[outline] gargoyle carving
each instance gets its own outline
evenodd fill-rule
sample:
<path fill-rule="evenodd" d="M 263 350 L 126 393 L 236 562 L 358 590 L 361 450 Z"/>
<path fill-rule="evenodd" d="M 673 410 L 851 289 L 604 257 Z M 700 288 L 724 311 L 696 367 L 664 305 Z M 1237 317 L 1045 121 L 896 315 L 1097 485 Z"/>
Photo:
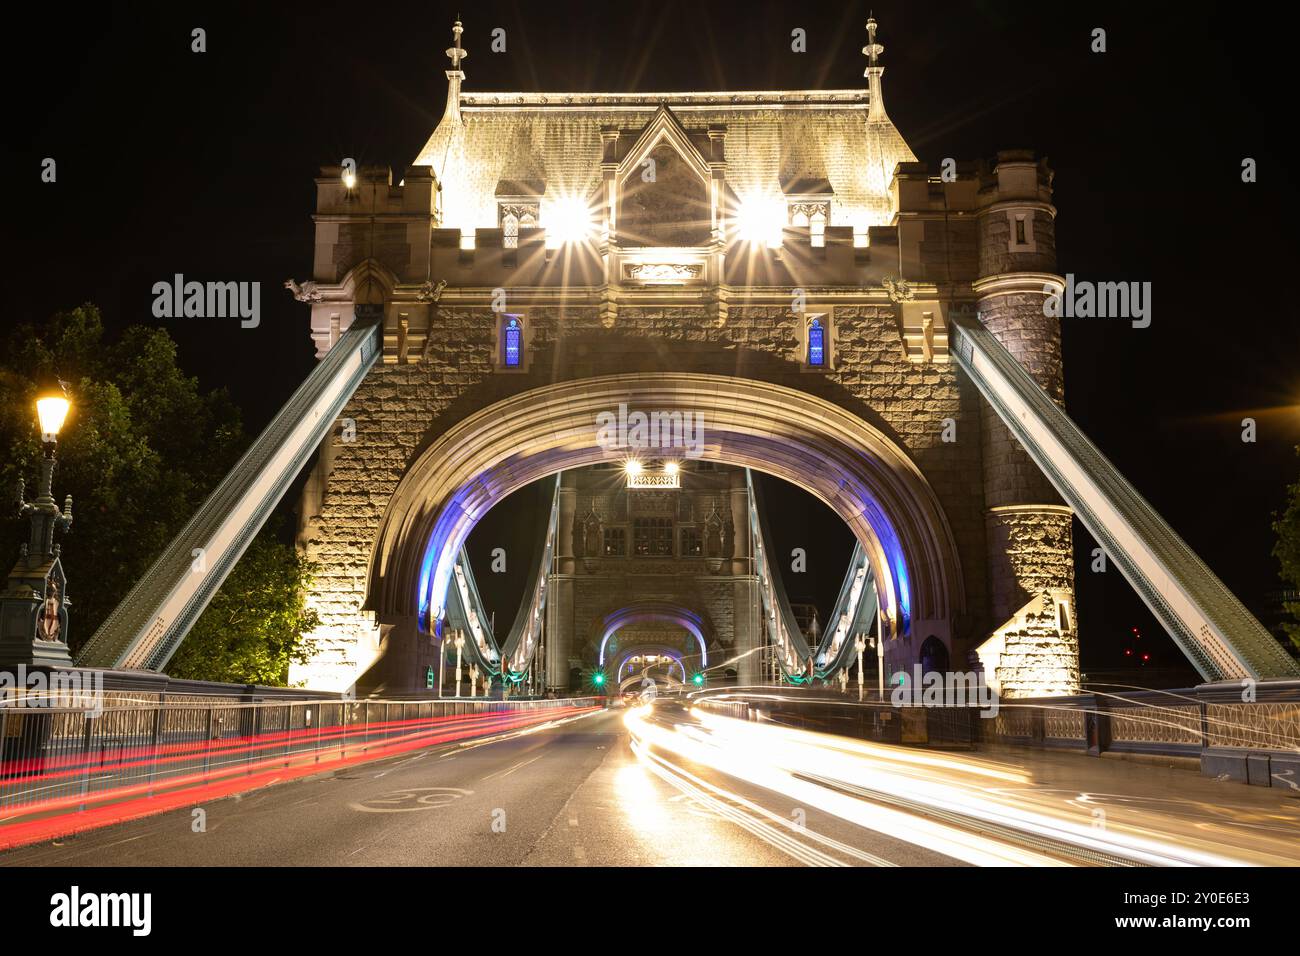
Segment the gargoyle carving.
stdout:
<path fill-rule="evenodd" d="M 447 283 L 447 279 L 440 279 L 436 285 L 431 282 L 426 280 L 417 294 L 417 299 L 423 303 L 435 303 L 439 301 L 441 294 Z"/>
<path fill-rule="evenodd" d="M 291 278 L 284 282 L 284 287 L 290 290 L 297 301 L 304 302 L 317 302 L 322 301 L 323 295 L 315 281 L 308 280 L 300 284 Z"/>
<path fill-rule="evenodd" d="M 907 280 L 887 276 L 882 279 L 882 283 L 888 293 L 890 300 L 895 303 L 914 300 L 915 294 Z"/>

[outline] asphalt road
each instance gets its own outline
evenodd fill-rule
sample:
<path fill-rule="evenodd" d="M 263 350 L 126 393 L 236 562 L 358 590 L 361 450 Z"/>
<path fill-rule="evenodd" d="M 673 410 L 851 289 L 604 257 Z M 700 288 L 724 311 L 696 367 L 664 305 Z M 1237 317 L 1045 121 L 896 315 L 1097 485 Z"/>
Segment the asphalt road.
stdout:
<path fill-rule="evenodd" d="M 592 714 L 526 734 L 464 746 L 442 746 L 298 780 L 202 805 L 204 827 L 198 833 L 194 809 L 178 810 L 0 854 L 0 866 L 246 866 L 325 865 L 329 866 L 698 865 L 715 866 L 953 864 L 952 859 L 812 810 L 800 809 L 781 796 L 696 767 L 690 779 L 666 779 L 632 752 L 621 709 Z"/>
<path fill-rule="evenodd" d="M 1053 865 L 1122 863 L 1219 866 L 1238 862 L 1276 866 L 1300 863 L 1300 802 L 1283 789 L 1250 787 L 1209 779 L 1186 770 L 1062 754 L 1009 752 L 953 753 L 878 745 L 761 722 L 734 721 L 663 699 L 652 708 L 600 710 L 481 740 L 439 744 L 384 759 L 332 769 L 243 793 L 0 853 L 0 866 L 504 866 Z"/>

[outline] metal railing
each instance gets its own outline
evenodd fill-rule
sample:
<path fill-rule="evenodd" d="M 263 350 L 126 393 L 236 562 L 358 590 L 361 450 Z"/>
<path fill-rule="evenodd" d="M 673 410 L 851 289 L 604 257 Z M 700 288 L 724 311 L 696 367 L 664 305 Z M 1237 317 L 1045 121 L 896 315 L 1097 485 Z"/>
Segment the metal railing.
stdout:
<path fill-rule="evenodd" d="M 605 705 L 602 697 L 546 700 L 326 700 L 243 703 L 230 700 L 146 702 L 128 699 L 106 699 L 100 709 L 0 705 L 0 811 L 6 816 L 0 827 L 27 812 L 77 812 L 91 805 L 153 796 L 161 790 L 178 791 L 260 775 L 286 776 L 285 771 L 351 763 L 429 746 L 522 729 Z"/>
<path fill-rule="evenodd" d="M 863 703 L 835 694 L 834 688 L 740 688 L 691 694 L 693 706 L 739 719 L 766 721 L 885 743 L 946 747 L 970 747 L 993 744 L 1040 749 L 1199 760 L 1203 774 L 1300 792 L 1300 681 L 1266 681 L 1248 686 L 1232 680 L 1178 689 L 1155 690 L 1108 684 L 1091 685 L 1072 697 L 998 699 L 996 707 L 896 706 L 889 697 L 879 701 L 872 689 Z"/>

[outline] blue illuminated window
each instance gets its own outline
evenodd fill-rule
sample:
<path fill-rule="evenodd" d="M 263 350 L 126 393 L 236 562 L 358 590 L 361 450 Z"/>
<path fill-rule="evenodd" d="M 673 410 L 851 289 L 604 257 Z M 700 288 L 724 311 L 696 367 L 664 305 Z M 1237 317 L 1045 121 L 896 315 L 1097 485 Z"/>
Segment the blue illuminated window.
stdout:
<path fill-rule="evenodd" d="M 815 318 L 808 325 L 808 344 L 807 363 L 811 366 L 825 366 L 825 344 L 824 340 L 825 330 L 819 319 Z"/>
<path fill-rule="evenodd" d="M 502 341 L 503 349 L 503 359 L 505 367 L 520 367 L 522 350 L 521 351 L 522 331 L 517 318 L 511 316 L 503 327 Z"/>

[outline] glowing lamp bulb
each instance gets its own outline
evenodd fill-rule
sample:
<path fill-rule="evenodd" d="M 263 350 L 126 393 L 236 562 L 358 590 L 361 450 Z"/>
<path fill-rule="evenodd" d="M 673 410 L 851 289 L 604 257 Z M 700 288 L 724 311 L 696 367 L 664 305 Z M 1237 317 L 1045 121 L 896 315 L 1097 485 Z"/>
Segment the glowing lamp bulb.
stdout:
<path fill-rule="evenodd" d="M 766 244 L 769 248 L 779 248 L 782 243 L 782 230 L 785 224 L 786 210 L 782 201 L 768 197 L 754 196 L 743 201 L 737 213 L 737 225 L 740 238 L 749 242 Z"/>
<path fill-rule="evenodd" d="M 679 471 L 679 466 L 677 462 L 673 461 L 670 461 L 665 464 L 664 469 L 665 473 L 671 476 L 673 475 L 677 475 Z"/>
<path fill-rule="evenodd" d="M 37 399 L 37 411 L 43 440 L 47 442 L 55 442 L 65 420 L 69 405 L 68 400 L 61 395 L 46 395 Z"/>
<path fill-rule="evenodd" d="M 354 188 L 356 184 L 356 177 L 354 173 L 349 171 L 343 173 L 342 180 L 346 189 L 350 190 Z"/>
<path fill-rule="evenodd" d="M 634 476 L 638 475 L 642 472 L 643 468 L 642 464 L 638 461 L 634 459 L 627 462 L 624 467 L 625 473 L 629 476 Z"/>
<path fill-rule="evenodd" d="M 558 245 L 583 241 L 588 238 L 593 229 L 592 215 L 589 206 L 583 199 L 575 197 L 561 197 L 548 209 L 543 224 L 547 231 L 546 244 L 552 248 Z"/>

